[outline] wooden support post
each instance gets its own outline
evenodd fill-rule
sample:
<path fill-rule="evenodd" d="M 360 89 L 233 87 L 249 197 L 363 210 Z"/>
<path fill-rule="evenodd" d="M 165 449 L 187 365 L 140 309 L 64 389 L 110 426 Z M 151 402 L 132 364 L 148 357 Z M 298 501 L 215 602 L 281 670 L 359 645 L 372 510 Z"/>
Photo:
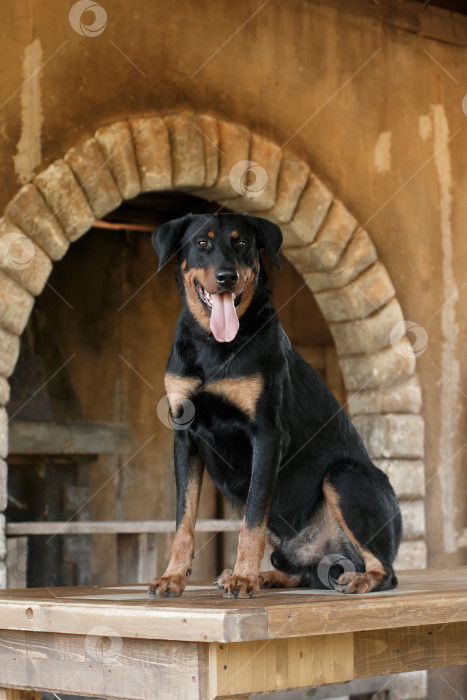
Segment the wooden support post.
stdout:
<path fill-rule="evenodd" d="M 156 575 L 157 559 L 157 553 L 156 536 L 153 534 L 141 533 L 143 534 L 117 534 L 117 560 L 118 580 L 119 584 L 143 583 L 147 583 L 153 579 Z"/>
<path fill-rule="evenodd" d="M 28 537 L 7 537 L 7 555 L 6 559 L 7 571 L 7 584 L 8 588 L 26 588 L 27 584 L 27 565 Z"/>

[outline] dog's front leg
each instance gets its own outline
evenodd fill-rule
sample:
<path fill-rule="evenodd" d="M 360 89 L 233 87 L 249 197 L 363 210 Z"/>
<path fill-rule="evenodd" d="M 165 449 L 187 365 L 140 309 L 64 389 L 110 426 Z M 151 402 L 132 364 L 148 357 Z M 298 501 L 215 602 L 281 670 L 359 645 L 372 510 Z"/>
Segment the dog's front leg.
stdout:
<path fill-rule="evenodd" d="M 237 558 L 234 570 L 228 579 L 223 582 L 220 578 L 218 584 L 224 586 L 224 596 L 229 598 L 233 596 L 244 598 L 259 596 L 260 590 L 259 569 L 265 546 L 266 527 L 271 503 L 282 452 L 282 442 L 272 430 L 256 435 L 253 441 L 253 454 L 251 479 L 245 512 L 239 536 Z"/>
<path fill-rule="evenodd" d="M 174 440 L 174 458 L 176 482 L 177 502 L 176 533 L 172 542 L 170 559 L 166 570 L 162 577 L 155 578 L 151 584 L 149 590 L 150 594 L 157 596 L 180 596 L 185 588 L 187 577 L 191 572 L 191 564 L 194 552 L 194 531 L 203 477 L 204 466 L 194 449 L 188 434 L 184 431 L 175 431 Z"/>

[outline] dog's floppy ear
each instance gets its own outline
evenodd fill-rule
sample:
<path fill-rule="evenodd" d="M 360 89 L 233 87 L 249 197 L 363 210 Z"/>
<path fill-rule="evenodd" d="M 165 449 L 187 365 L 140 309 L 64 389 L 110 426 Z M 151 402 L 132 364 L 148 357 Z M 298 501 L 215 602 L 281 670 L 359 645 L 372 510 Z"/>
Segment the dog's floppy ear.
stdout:
<path fill-rule="evenodd" d="M 159 259 L 159 263 L 158 272 L 166 264 L 172 252 L 179 250 L 181 239 L 190 221 L 190 216 L 184 216 L 184 217 L 170 221 L 158 227 L 152 234 L 152 244 Z"/>
<path fill-rule="evenodd" d="M 278 259 L 278 254 L 283 241 L 283 235 L 281 229 L 275 224 L 265 218 L 257 217 L 249 215 L 244 216 L 249 219 L 249 223 L 254 227 L 256 234 L 257 250 L 265 249 L 268 254 L 276 266 L 281 270 L 281 266 Z"/>

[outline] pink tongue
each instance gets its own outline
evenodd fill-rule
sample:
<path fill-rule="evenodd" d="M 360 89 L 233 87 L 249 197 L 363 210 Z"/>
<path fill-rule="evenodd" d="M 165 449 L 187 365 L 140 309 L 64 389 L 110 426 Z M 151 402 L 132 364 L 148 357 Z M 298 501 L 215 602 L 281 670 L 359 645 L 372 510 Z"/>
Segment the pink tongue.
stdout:
<path fill-rule="evenodd" d="M 230 293 L 227 292 L 219 294 L 211 294 L 211 300 L 212 308 L 210 320 L 210 326 L 215 339 L 219 342 L 229 342 L 233 340 L 237 334 L 239 327 L 239 322 L 234 304 L 234 295 Z"/>

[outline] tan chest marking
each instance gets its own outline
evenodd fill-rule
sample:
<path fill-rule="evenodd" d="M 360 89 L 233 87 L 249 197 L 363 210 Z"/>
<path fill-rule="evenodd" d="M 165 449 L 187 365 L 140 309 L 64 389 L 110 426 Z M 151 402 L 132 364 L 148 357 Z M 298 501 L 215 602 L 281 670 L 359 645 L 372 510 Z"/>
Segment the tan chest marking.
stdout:
<path fill-rule="evenodd" d="M 201 385 L 201 381 L 199 378 L 187 377 L 180 377 L 170 373 L 166 373 L 165 378 L 165 389 L 171 411 L 175 416 L 177 409 L 181 407 L 183 400 L 188 398 L 196 392 L 197 388 Z"/>
<path fill-rule="evenodd" d="M 262 375 L 260 373 L 246 377 L 237 379 L 224 379 L 212 382 L 205 386 L 203 390 L 218 395 L 226 401 L 233 404 L 251 418 L 255 418 L 257 403 L 262 392 L 264 383 Z"/>

